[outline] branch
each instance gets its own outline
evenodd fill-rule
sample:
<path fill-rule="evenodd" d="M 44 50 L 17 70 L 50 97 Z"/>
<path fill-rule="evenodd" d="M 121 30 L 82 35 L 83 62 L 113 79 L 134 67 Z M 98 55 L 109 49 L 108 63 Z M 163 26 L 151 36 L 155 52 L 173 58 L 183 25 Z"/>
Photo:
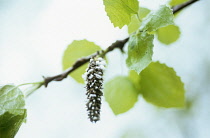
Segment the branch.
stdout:
<path fill-rule="evenodd" d="M 103 57 L 104 56 L 109 52 L 112 51 L 116 48 L 119 48 L 122 52 L 123 50 L 123 48 L 125 44 L 128 40 L 130 38 L 127 38 L 123 40 L 119 40 L 114 43 L 110 46 L 104 51 L 102 50 L 103 51 L 98 51 L 95 53 L 86 57 L 81 58 L 76 61 L 73 65 L 73 66 L 67 69 L 67 70 L 60 74 L 54 76 L 48 77 L 44 77 L 44 84 L 46 88 L 50 82 L 55 81 L 61 81 L 65 78 L 72 72 L 86 63 L 92 58 L 90 57 L 93 57 L 100 54 L 101 52 Z"/>
<path fill-rule="evenodd" d="M 129 39 L 129 37 L 123 40 L 119 40 L 115 42 L 104 51 L 102 50 L 103 51 L 98 51 L 95 53 L 86 57 L 80 58 L 82 59 L 79 59 L 74 63 L 72 67 L 68 68 L 67 70 L 60 74 L 54 76 L 48 77 L 44 77 L 44 84 L 46 88 L 50 82 L 55 81 L 62 81 L 64 79 L 72 72 L 86 63 L 92 58 L 90 57 L 93 57 L 97 55 L 101 54 L 101 56 L 105 56 L 107 53 L 112 51 L 117 48 L 119 48 L 123 53 L 123 48 L 125 44 L 126 44 Z M 199 0 L 192 0 L 190 1 L 185 3 L 174 7 L 172 7 L 173 11 L 173 15 L 174 14 L 178 12 Z"/>
<path fill-rule="evenodd" d="M 95 56 L 99 53 L 97 52 L 89 56 L 82 58 L 78 59 L 73 65 L 73 66 L 67 69 L 67 70 L 60 74 L 54 76 L 48 77 L 43 77 L 44 79 L 44 84 L 46 88 L 50 82 L 53 81 L 61 81 L 69 75 L 67 74 L 69 74 L 75 70 L 89 61 L 91 57 Z"/>
<path fill-rule="evenodd" d="M 185 8 L 198 1 L 200 0 L 191 0 L 187 2 L 179 5 L 177 6 L 172 7 L 173 11 L 173 14 L 175 14 Z"/>

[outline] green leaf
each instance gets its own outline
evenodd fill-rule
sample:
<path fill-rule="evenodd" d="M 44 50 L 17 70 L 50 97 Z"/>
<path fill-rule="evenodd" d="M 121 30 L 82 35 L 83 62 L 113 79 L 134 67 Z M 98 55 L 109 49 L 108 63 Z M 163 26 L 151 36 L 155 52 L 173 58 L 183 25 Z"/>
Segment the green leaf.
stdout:
<path fill-rule="evenodd" d="M 146 16 L 150 11 L 150 10 L 146 8 L 140 7 L 138 13 L 138 15 L 136 15 L 136 14 L 132 16 L 130 24 L 128 26 L 128 33 L 130 34 L 134 32 L 139 29 L 139 28 L 141 24 L 142 19 L 145 17 L 146 17 Z"/>
<path fill-rule="evenodd" d="M 134 70 L 130 70 L 129 74 L 129 78 L 133 83 L 135 87 L 138 91 L 139 94 L 141 90 L 141 88 L 140 82 L 141 78 L 140 75 L 135 72 Z"/>
<path fill-rule="evenodd" d="M 64 53 L 63 60 L 63 70 L 65 70 L 73 65 L 78 59 L 83 57 L 88 56 L 99 50 L 101 50 L 101 48 L 92 42 L 90 42 L 86 40 L 82 40 L 78 41 L 74 41 L 69 45 L 68 46 Z M 82 74 L 84 74 L 86 69 L 88 65 L 88 63 L 86 63 L 86 64 L 82 66 L 70 74 L 70 76 L 76 80 L 76 81 L 80 83 L 84 83 L 84 81 L 82 77 Z"/>
<path fill-rule="evenodd" d="M 25 106 L 25 103 L 24 96 L 20 89 L 16 87 L 13 85 L 3 85 L 5 86 L 0 86 L 0 138 L 14 138 L 22 123 L 25 121 L 26 117 L 26 112 L 27 112 L 24 106 Z"/>
<path fill-rule="evenodd" d="M 142 22 L 142 24 L 140 28 L 140 30 L 145 31 L 151 32 L 155 31 L 159 28 L 164 27 L 170 25 L 174 24 L 173 23 L 173 13 L 171 9 L 169 7 L 165 6 L 159 6 L 161 7 L 157 10 L 151 12 L 146 16 Z"/>
<path fill-rule="evenodd" d="M 146 8 L 142 7 L 140 7 L 138 13 L 139 19 L 141 20 L 147 16 L 150 12 L 150 10 Z"/>
<path fill-rule="evenodd" d="M 169 3 L 171 6 L 175 6 L 186 2 L 190 0 L 171 0 L 171 2 Z"/>
<path fill-rule="evenodd" d="M 117 115 L 123 113 L 127 111 L 133 107 L 136 102 L 138 98 L 138 93 L 130 79 L 127 77 L 122 76 L 118 76 L 106 83 L 105 86 L 104 93 L 105 91 L 104 97 L 105 95 L 105 99 L 109 104 L 109 105 L 116 116 Z"/>
<path fill-rule="evenodd" d="M 159 41 L 163 43 L 168 45 L 174 42 L 178 39 L 180 35 L 180 31 L 178 26 L 172 25 L 171 25 L 158 29 L 157 33 L 158 39 Z"/>
<path fill-rule="evenodd" d="M 158 106 L 170 108 L 168 107 L 183 107 L 185 104 L 185 98 L 184 93 L 185 95 L 184 85 L 180 79 L 180 77 L 176 75 L 176 72 L 171 68 L 170 68 L 164 64 L 162 64 L 158 62 L 152 62 L 150 65 L 141 72 L 141 91 L 143 95 L 143 96 L 147 101 L 152 103 Z"/>
<path fill-rule="evenodd" d="M 145 32 L 141 32 L 139 31 L 134 34 L 130 36 L 129 40 L 128 49 L 128 57 L 126 60 L 127 67 L 131 70 L 135 70 L 138 74 L 139 73 L 145 68 L 149 65 L 152 60 L 153 50 L 153 43 L 154 35 L 151 35 Z"/>
<path fill-rule="evenodd" d="M 131 16 L 134 14 L 137 14 L 138 12 L 139 5 L 138 0 L 103 0 L 103 2 L 105 6 L 105 11 L 106 11 L 108 16 L 112 23 L 113 23 L 114 27 L 118 27 L 121 28 L 125 25 L 127 25 L 129 24 L 131 20 Z"/>
<path fill-rule="evenodd" d="M 137 15 L 133 15 L 131 19 L 131 21 L 129 25 L 128 26 L 128 33 L 131 34 L 137 30 L 138 30 L 141 24 L 141 23 L 138 18 Z"/>

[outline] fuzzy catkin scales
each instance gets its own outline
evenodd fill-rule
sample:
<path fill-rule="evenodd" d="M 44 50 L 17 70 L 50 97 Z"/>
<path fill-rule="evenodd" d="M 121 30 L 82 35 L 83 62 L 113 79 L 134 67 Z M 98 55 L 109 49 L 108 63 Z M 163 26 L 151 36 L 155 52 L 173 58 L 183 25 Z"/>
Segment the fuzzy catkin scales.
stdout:
<path fill-rule="evenodd" d="M 88 113 L 88 116 L 91 122 L 96 122 L 100 120 L 101 99 L 102 94 L 103 95 L 102 91 L 103 87 L 103 75 L 106 63 L 104 59 L 100 57 L 94 57 L 90 59 L 90 60 L 88 68 L 86 70 L 86 74 L 85 72 L 84 77 L 86 84 L 86 88 L 85 86 L 87 93 L 86 91 L 87 98 L 88 100 L 86 105 Z"/>

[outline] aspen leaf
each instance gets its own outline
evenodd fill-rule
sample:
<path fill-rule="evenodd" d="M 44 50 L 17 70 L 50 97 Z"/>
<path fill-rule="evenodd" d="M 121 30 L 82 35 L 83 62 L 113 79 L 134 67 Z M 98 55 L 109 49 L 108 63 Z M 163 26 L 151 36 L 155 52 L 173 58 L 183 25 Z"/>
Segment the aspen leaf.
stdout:
<path fill-rule="evenodd" d="M 139 29 L 140 26 L 143 18 L 147 16 L 147 15 L 150 11 L 150 10 L 146 8 L 140 7 L 138 13 L 138 15 L 136 15 L 136 14 L 132 16 L 130 24 L 128 26 L 128 33 L 130 34 L 134 32 Z"/>
<path fill-rule="evenodd" d="M 180 31 L 178 26 L 172 25 L 170 25 L 162 28 L 159 28 L 157 31 L 158 40 L 163 43 L 167 45 L 168 45 L 176 41 L 176 39 L 177 41 L 180 35 Z"/>
<path fill-rule="evenodd" d="M 132 108 L 136 102 L 138 98 L 138 93 L 136 89 L 131 80 L 127 77 L 121 76 L 117 76 L 119 77 L 116 77 L 105 84 L 105 90 L 104 88 L 105 95 L 104 93 L 105 99 L 108 103 L 115 115 L 117 115 L 125 112 Z"/>
<path fill-rule="evenodd" d="M 86 40 L 81 40 L 77 41 L 75 40 L 69 45 L 68 46 L 64 53 L 63 58 L 63 70 L 65 70 L 73 65 L 78 59 L 83 57 L 88 56 L 102 49 L 97 45 L 92 42 L 90 42 Z M 82 74 L 84 74 L 86 69 L 88 65 L 88 63 L 86 63 L 86 64 L 80 67 L 69 75 L 76 80 L 76 81 L 80 83 L 84 83 L 84 81 L 82 77 Z"/>
<path fill-rule="evenodd" d="M 153 43 L 154 35 L 151 35 L 145 32 L 141 32 L 139 31 L 134 34 L 130 36 L 128 47 L 128 57 L 126 60 L 127 67 L 131 70 L 135 70 L 138 74 L 145 68 L 149 65 L 152 60 L 153 50 Z"/>
<path fill-rule="evenodd" d="M 105 6 L 105 11 L 106 11 L 109 18 L 112 23 L 113 23 L 114 27 L 117 27 L 121 28 L 125 25 L 127 25 L 129 24 L 131 20 L 131 16 L 134 14 L 138 14 L 138 10 L 139 6 L 138 0 L 103 0 L 103 2 Z"/>
<path fill-rule="evenodd" d="M 173 14 L 172 9 L 168 8 L 170 7 L 164 6 L 159 6 L 161 7 L 157 10 L 151 12 L 146 16 L 142 22 L 142 24 L 140 28 L 140 30 L 149 32 L 153 32 L 162 27 L 163 27 L 174 24 L 173 19 L 174 18 Z"/>
<path fill-rule="evenodd" d="M 26 119 L 26 112 L 27 112 L 24 106 L 25 106 L 25 101 L 24 96 L 20 89 L 13 85 L 3 85 L 5 86 L 0 86 L 0 138 L 14 138 L 14 137 L 22 124 Z"/>
<path fill-rule="evenodd" d="M 185 104 L 185 94 L 184 85 L 179 76 L 177 76 L 175 71 L 171 68 L 165 65 L 158 62 L 152 62 L 150 65 L 141 72 L 141 81 L 140 79 L 141 85 L 141 94 L 142 92 L 144 98 L 149 102 L 158 106 L 169 108 L 172 107 L 183 107 Z"/>
<path fill-rule="evenodd" d="M 130 70 L 129 75 L 129 79 L 131 80 L 138 91 L 139 94 L 141 90 L 141 86 L 140 82 L 141 78 L 140 74 L 136 73 L 134 70 Z"/>

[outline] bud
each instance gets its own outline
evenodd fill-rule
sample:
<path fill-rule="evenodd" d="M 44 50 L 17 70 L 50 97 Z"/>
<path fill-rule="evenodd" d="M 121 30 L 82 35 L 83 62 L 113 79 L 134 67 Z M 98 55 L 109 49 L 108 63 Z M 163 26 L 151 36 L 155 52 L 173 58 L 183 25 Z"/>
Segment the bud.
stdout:
<path fill-rule="evenodd" d="M 86 83 L 86 87 L 85 87 L 87 92 L 86 93 L 88 101 L 86 105 L 88 113 L 88 116 L 91 122 L 96 122 L 100 120 L 101 99 L 102 94 L 103 95 L 102 91 L 103 87 L 103 72 L 105 68 L 106 63 L 104 59 L 100 57 L 94 57 L 90 59 L 89 66 L 86 70 L 86 74 L 85 72 L 84 77 Z"/>

